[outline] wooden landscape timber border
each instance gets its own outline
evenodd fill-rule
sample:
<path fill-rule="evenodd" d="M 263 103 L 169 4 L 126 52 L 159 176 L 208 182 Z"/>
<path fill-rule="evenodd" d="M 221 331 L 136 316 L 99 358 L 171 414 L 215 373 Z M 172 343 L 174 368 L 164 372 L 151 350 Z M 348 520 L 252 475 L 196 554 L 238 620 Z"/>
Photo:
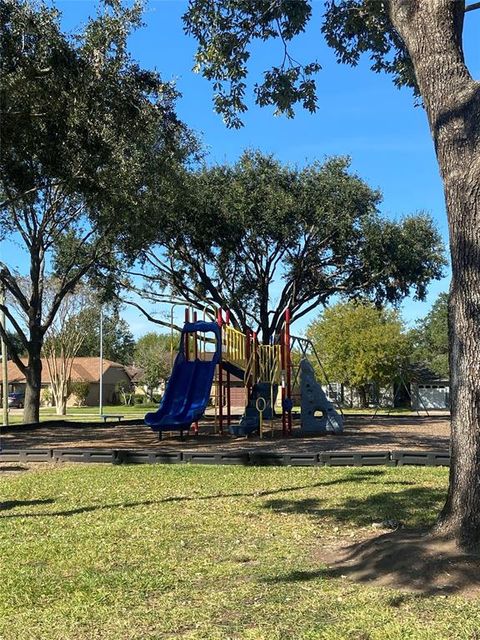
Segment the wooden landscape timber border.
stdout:
<path fill-rule="evenodd" d="M 243 450 L 239 451 L 190 451 L 148 450 L 60 448 L 16 449 L 0 449 L 0 463 L 61 462 L 128 464 L 203 464 L 257 466 L 402 466 L 410 465 L 421 466 L 450 466 L 450 454 L 446 451 L 401 450 L 389 451 L 360 451 L 298 452 L 283 453 L 268 451 Z"/>

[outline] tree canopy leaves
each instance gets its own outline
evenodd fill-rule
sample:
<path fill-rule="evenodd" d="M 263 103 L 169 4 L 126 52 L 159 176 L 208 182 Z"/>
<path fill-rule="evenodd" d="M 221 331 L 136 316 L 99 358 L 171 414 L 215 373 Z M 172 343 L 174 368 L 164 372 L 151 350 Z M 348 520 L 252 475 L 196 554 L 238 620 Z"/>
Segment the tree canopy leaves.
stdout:
<path fill-rule="evenodd" d="M 413 357 L 423 364 L 429 367 L 431 371 L 444 378 L 448 378 L 449 374 L 448 323 L 448 293 L 440 293 L 426 317 L 419 321 L 416 328 L 413 331 L 413 337 L 415 345 L 413 353 Z"/>
<path fill-rule="evenodd" d="M 280 329 L 284 309 L 289 305 L 293 322 L 320 305 L 326 304 L 334 295 L 369 298 L 376 303 L 397 302 L 412 293 L 420 299 L 424 297 L 428 282 L 441 276 L 444 263 L 442 242 L 432 220 L 424 214 L 412 215 L 398 221 L 385 220 L 377 211 L 382 195 L 350 170 L 348 158 L 336 157 L 300 169 L 283 165 L 274 157 L 255 151 L 246 151 L 235 165 L 219 165 L 189 174 L 189 197 L 183 200 L 176 225 L 165 227 L 156 245 L 144 253 L 145 286 L 141 294 L 153 301 L 182 299 L 199 310 L 221 307 L 231 309 L 233 323 L 244 330 L 248 327 L 261 331 L 265 343 Z"/>
<path fill-rule="evenodd" d="M 358 388 L 374 383 L 378 386 L 390 385 L 401 370 L 411 350 L 411 344 L 400 317 L 397 311 L 377 308 L 373 305 L 362 302 L 351 301 L 339 303 L 326 309 L 319 318 L 309 325 L 307 334 L 314 344 L 330 380 Z"/>
<path fill-rule="evenodd" d="M 128 324 L 120 315 L 117 308 L 103 308 L 103 355 L 105 359 L 127 365 L 132 364 L 135 344 L 135 340 Z M 86 310 L 79 314 L 74 321 L 81 326 L 84 333 L 84 339 L 78 351 L 78 356 L 98 356 L 100 347 L 100 307 L 98 304 L 95 308 Z"/>
<path fill-rule="evenodd" d="M 171 336 L 166 334 L 159 334 L 154 332 L 150 332 L 139 338 L 135 346 L 134 355 L 134 364 L 141 369 L 141 373 L 139 382 L 145 386 L 151 398 L 154 390 L 170 375 L 171 367 L 171 353 L 172 345 L 175 353 L 176 345 L 171 344 Z M 178 340 L 177 335 L 174 340 Z"/>

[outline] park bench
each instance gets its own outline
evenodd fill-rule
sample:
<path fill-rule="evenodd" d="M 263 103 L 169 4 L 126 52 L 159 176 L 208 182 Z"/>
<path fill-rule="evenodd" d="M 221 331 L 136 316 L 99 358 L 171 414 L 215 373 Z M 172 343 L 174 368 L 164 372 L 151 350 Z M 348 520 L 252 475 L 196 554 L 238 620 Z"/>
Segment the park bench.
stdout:
<path fill-rule="evenodd" d="M 116 420 L 119 424 L 121 421 L 123 417 L 124 419 L 124 415 L 116 414 L 101 414 L 100 416 L 103 420 L 105 425 L 107 421 L 107 420 L 112 419 Z"/>

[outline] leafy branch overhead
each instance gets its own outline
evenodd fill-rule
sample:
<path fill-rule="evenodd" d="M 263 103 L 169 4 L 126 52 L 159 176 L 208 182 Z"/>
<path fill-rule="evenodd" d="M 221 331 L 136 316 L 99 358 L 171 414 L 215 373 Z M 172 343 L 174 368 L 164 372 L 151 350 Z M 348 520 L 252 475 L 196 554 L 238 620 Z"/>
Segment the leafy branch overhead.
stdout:
<path fill-rule="evenodd" d="M 198 44 L 194 69 L 213 82 L 215 110 L 222 115 L 228 127 L 242 127 L 241 114 L 246 111 L 248 66 L 256 41 L 273 40 L 279 42 L 278 61 L 262 73 L 264 78 L 256 80 L 253 89 L 256 103 L 262 106 L 273 105 L 277 113 L 293 117 L 295 104 L 299 104 L 312 113 L 317 110 L 316 77 L 322 66 L 317 60 L 297 61 L 291 51 L 293 38 L 306 30 L 310 21 L 319 25 L 328 45 L 333 49 L 339 62 L 356 66 L 362 54 L 369 53 L 372 71 L 392 73 L 396 86 L 411 86 L 418 97 L 418 91 L 411 61 L 405 46 L 390 22 L 387 3 L 376 0 L 347 0 L 340 2 L 329 0 L 324 3 L 324 12 L 320 16 L 313 2 L 302 0 L 259 0 L 253 1 L 223 0 L 219 3 L 208 0 L 193 0 L 183 18 L 185 31 L 196 38 Z"/>

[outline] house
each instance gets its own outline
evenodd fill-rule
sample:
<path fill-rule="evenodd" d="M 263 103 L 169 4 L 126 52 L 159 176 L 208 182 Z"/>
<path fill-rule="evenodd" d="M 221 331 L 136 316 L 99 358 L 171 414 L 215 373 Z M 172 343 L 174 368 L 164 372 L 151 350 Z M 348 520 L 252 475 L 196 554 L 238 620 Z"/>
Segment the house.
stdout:
<path fill-rule="evenodd" d="M 132 394 L 143 396 L 150 396 L 151 393 L 155 397 L 162 397 L 165 390 L 165 380 L 159 380 L 157 386 L 150 390 L 147 385 L 143 383 L 143 379 L 144 369 L 134 364 L 133 365 L 125 366 L 125 370 L 130 379 Z"/>
<path fill-rule="evenodd" d="M 84 382 L 89 384 L 88 393 L 85 402 L 86 406 L 98 406 L 100 393 L 100 357 L 76 357 L 73 362 L 71 376 L 71 382 Z M 102 387 L 104 404 L 110 404 L 118 401 L 117 385 L 124 384 L 130 387 L 131 381 L 124 365 L 103 359 L 103 382 Z M 8 382 L 9 390 L 24 392 L 26 384 L 25 377 L 13 361 L 8 361 Z M 44 402 L 50 396 L 51 380 L 46 359 L 42 357 L 42 378 L 41 383 Z M 70 396 L 68 404 L 73 405 L 76 400 L 74 396 Z"/>
<path fill-rule="evenodd" d="M 450 397 L 449 380 L 438 377 L 435 378 L 412 382 L 411 386 L 412 408 L 416 410 L 446 409 L 450 409 Z"/>
<path fill-rule="evenodd" d="M 410 390 L 411 408 L 418 411 L 427 410 L 450 410 L 450 404 L 449 381 L 447 377 L 438 374 L 427 365 L 421 362 L 417 362 L 410 365 Z"/>

